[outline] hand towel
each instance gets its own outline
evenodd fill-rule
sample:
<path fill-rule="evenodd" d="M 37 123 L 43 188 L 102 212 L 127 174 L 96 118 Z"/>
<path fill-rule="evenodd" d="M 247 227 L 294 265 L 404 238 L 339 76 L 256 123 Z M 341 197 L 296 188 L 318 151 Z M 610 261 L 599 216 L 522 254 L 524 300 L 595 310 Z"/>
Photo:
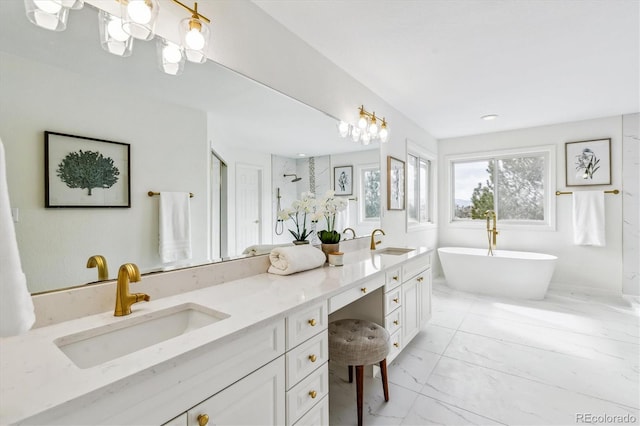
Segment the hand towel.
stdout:
<path fill-rule="evenodd" d="M 23 333 L 29 330 L 35 322 L 35 316 L 33 302 L 26 286 L 26 277 L 22 270 L 13 221 L 12 220 L 6 173 L 5 155 L 2 141 L 0 139 L 0 337 L 6 337 Z"/>
<path fill-rule="evenodd" d="M 326 258 L 325 254 L 320 250 L 310 245 L 297 245 L 299 246 L 281 247 L 274 248 L 269 255 L 271 265 L 268 270 L 269 273 L 281 275 L 289 275 L 294 273 L 316 268 L 324 265 Z"/>
<path fill-rule="evenodd" d="M 163 263 L 166 263 L 192 258 L 190 216 L 190 194 L 187 192 L 160 192 L 159 205 L 159 252 Z"/>
<path fill-rule="evenodd" d="M 574 191 L 573 196 L 573 213 L 574 245 L 581 245 L 605 246 L 605 218 L 604 191 L 600 190 L 598 191 Z"/>

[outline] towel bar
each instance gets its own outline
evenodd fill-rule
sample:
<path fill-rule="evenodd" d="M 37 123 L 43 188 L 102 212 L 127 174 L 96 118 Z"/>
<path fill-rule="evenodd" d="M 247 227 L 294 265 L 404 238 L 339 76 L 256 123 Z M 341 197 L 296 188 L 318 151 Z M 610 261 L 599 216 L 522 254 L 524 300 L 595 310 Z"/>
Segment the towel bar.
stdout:
<path fill-rule="evenodd" d="M 160 192 L 148 191 L 148 196 L 150 197 L 158 195 L 160 195 Z M 190 192 L 189 194 L 190 198 L 193 198 L 194 196 L 194 194 Z"/>
<path fill-rule="evenodd" d="M 562 195 L 566 195 L 574 193 L 571 191 L 556 191 L 556 193 L 555 193 L 557 196 Z M 615 190 L 605 190 L 604 193 L 620 194 L 618 193 L 621 192 L 617 189 L 613 189 Z"/>

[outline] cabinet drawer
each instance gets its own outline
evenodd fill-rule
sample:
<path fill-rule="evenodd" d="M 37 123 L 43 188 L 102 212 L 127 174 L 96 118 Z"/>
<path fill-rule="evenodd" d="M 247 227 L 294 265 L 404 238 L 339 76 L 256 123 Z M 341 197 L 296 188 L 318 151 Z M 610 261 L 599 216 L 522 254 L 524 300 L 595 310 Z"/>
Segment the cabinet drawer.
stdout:
<path fill-rule="evenodd" d="M 401 270 L 402 272 L 402 267 L 398 267 L 388 270 L 385 274 L 385 292 L 389 291 L 396 287 L 400 285 L 402 281 Z"/>
<path fill-rule="evenodd" d="M 427 254 L 419 257 L 415 259 L 410 260 L 404 263 L 402 267 L 402 276 L 405 281 L 411 278 L 425 270 L 431 268 L 431 254 Z"/>
<path fill-rule="evenodd" d="M 389 355 L 387 357 L 387 361 L 388 363 L 396 357 L 403 348 L 402 333 L 402 329 L 400 329 L 390 336 L 390 343 L 391 347 Z"/>
<path fill-rule="evenodd" d="M 295 426 L 329 426 L 329 397 L 325 396 L 322 400 L 318 402 L 316 406 L 311 409 L 295 423 Z"/>
<path fill-rule="evenodd" d="M 397 309 L 385 317 L 385 329 L 391 334 L 392 334 L 399 330 L 401 326 L 401 310 Z"/>
<path fill-rule="evenodd" d="M 329 313 L 332 313 L 343 307 L 385 285 L 384 284 L 384 276 L 380 276 L 362 283 L 358 286 L 345 291 L 339 294 L 334 296 L 329 299 Z"/>
<path fill-rule="evenodd" d="M 402 305 L 402 294 L 401 287 L 398 287 L 384 294 L 385 316 L 392 312 L 398 308 Z"/>
<path fill-rule="evenodd" d="M 326 329 L 325 331 L 302 343 L 286 354 L 286 366 L 287 371 L 286 380 L 286 388 L 289 389 L 316 369 L 328 361 L 328 333 Z"/>
<path fill-rule="evenodd" d="M 286 345 L 287 349 L 291 349 L 306 340 L 322 331 L 327 329 L 328 318 L 326 302 L 322 302 L 293 313 L 288 316 L 286 322 L 287 327 L 286 334 Z"/>
<path fill-rule="evenodd" d="M 292 425 L 303 415 L 313 407 L 324 397 L 328 394 L 328 364 L 326 363 L 287 392 L 286 400 L 287 402 L 287 424 Z"/>

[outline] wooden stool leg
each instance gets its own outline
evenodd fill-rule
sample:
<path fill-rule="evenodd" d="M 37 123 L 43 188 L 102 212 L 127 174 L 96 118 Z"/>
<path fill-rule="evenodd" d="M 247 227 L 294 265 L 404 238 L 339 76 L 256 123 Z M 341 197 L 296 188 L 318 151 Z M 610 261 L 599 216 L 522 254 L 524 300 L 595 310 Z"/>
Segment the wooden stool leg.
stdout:
<path fill-rule="evenodd" d="M 389 400 L 388 380 L 387 377 L 387 367 L 386 358 L 380 362 L 380 366 L 382 379 L 384 395 L 385 401 L 388 402 Z"/>
<path fill-rule="evenodd" d="M 348 373 L 349 383 L 352 383 L 353 381 L 353 366 L 349 365 L 348 368 Z"/>
<path fill-rule="evenodd" d="M 356 367 L 356 373 L 357 395 L 357 406 L 358 426 L 363 426 L 363 386 L 364 374 L 363 367 L 364 366 L 360 365 Z"/>

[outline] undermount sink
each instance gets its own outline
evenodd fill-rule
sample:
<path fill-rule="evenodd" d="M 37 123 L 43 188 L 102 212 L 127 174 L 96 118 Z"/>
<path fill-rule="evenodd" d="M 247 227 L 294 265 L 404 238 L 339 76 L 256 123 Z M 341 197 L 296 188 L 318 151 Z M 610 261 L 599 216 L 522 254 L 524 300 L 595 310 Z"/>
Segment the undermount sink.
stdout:
<path fill-rule="evenodd" d="M 387 247 L 375 251 L 376 254 L 395 255 L 400 255 L 416 250 L 413 248 L 407 248 L 391 247 Z"/>
<path fill-rule="evenodd" d="M 58 338 L 54 342 L 64 354 L 80 368 L 90 368 L 148 347 L 171 339 L 228 318 L 229 315 L 195 304 L 187 303 L 136 317 L 127 318 L 118 322 Z"/>

